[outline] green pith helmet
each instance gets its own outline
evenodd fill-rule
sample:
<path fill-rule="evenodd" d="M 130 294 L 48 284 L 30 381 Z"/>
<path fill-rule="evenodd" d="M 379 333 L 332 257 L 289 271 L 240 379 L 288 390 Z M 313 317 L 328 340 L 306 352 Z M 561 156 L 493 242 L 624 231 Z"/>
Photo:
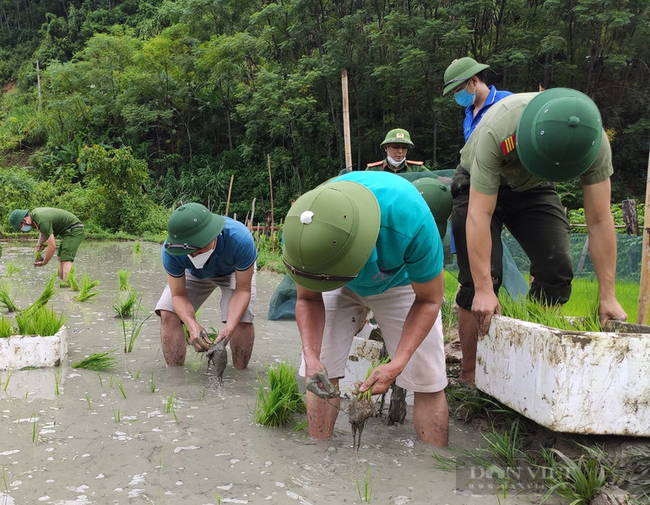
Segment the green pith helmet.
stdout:
<path fill-rule="evenodd" d="M 373 193 L 363 185 L 350 181 L 335 181 L 330 183 L 326 183 L 304 194 L 291 207 L 285 219 L 283 235 L 283 261 L 291 278 L 299 285 L 312 291 L 320 292 L 334 290 L 348 283 L 356 277 L 368 260 L 374 249 L 379 231 L 381 219 L 379 205 Z"/>
<path fill-rule="evenodd" d="M 428 177 L 423 177 L 412 181 L 426 202 L 436 222 L 441 238 L 445 236 L 449 217 L 451 213 L 453 200 L 450 189 L 441 182 L 436 179 Z"/>
<path fill-rule="evenodd" d="M 17 209 L 11 212 L 9 217 L 9 221 L 11 225 L 17 233 L 19 231 L 21 222 L 29 212 L 27 209 Z"/>
<path fill-rule="evenodd" d="M 486 64 L 479 64 L 477 61 L 470 57 L 463 57 L 452 62 L 447 68 L 444 74 L 444 86 L 443 95 L 456 88 L 463 82 L 469 79 L 483 70 L 490 67 Z"/>
<path fill-rule="evenodd" d="M 414 144 L 411 140 L 410 135 L 408 131 L 403 129 L 398 128 L 392 130 L 387 133 L 385 139 L 379 146 L 383 148 L 385 144 L 393 143 L 398 144 L 407 144 L 410 148 L 414 148 Z"/>
<path fill-rule="evenodd" d="M 203 205 L 196 203 L 189 203 L 180 206 L 172 212 L 168 222 L 168 236 L 164 245 L 165 249 L 168 254 L 177 256 L 190 254 L 206 246 L 216 238 L 225 226 L 226 221 L 224 217 L 212 213 Z"/>
<path fill-rule="evenodd" d="M 598 108 L 590 98 L 577 90 L 566 88 L 553 88 L 540 93 L 529 102 L 523 111 L 516 130 L 516 147 L 519 160 L 526 170 L 534 175 L 547 180 L 557 182 L 570 180 L 584 173 L 593 163 L 598 153 L 601 144 L 603 132 L 602 121 Z"/>

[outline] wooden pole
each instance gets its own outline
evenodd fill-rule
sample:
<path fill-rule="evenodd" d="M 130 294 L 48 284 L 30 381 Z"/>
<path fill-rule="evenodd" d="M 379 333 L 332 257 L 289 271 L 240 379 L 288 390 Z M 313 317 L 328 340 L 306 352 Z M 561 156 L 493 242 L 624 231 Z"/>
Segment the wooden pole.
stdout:
<path fill-rule="evenodd" d="M 350 134 L 349 113 L 348 86 L 347 70 L 342 70 L 342 92 L 343 114 L 344 143 L 345 153 L 345 167 L 348 171 L 352 171 L 352 160 Z"/>
<path fill-rule="evenodd" d="M 639 299 L 637 318 L 637 323 L 645 325 L 648 320 L 648 312 L 650 304 L 650 280 L 649 275 L 650 249 L 650 216 L 649 212 L 650 202 L 650 150 L 649 152 L 647 174 L 645 204 L 645 213 L 643 231 L 643 243 L 641 269 Z"/>
<path fill-rule="evenodd" d="M 272 252 L 274 252 L 274 209 L 273 196 L 272 179 L 270 158 L 270 154 L 267 154 L 267 161 L 269 178 L 270 194 L 271 219 L 271 227 L 270 231 Z"/>
<path fill-rule="evenodd" d="M 229 210 L 229 206 L 231 195 L 232 188 L 234 179 L 234 174 L 231 174 L 231 176 L 228 194 L 226 207 L 225 216 L 228 216 Z"/>

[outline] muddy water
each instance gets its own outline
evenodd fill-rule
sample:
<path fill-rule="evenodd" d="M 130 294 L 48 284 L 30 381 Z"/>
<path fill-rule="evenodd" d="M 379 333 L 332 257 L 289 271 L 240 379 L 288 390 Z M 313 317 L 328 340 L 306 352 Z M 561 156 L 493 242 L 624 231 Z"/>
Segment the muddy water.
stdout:
<path fill-rule="evenodd" d="M 142 303 L 150 312 L 166 282 L 158 245 L 142 243 L 140 252 L 135 252 L 133 242 L 84 242 L 75 263 L 78 281 L 84 273 L 100 281 L 97 296 L 83 303 L 75 302 L 69 289 L 59 289 L 51 305 L 68 316 L 68 358 L 60 368 L 0 372 L 0 505 L 45 504 L 163 504 L 272 503 L 283 504 L 360 503 L 366 480 L 372 486 L 371 503 L 396 504 L 524 504 L 541 502 L 540 495 L 510 493 L 498 500 L 494 492 L 463 490 L 457 485 L 455 473 L 438 470 L 432 457 L 434 449 L 418 441 L 413 429 L 410 409 L 405 424 L 387 428 L 378 417 L 368 420 L 359 452 L 352 451 L 352 437 L 346 414 L 339 415 L 333 440 L 316 443 L 308 439 L 304 430 L 262 427 L 254 422 L 257 378 L 273 362 L 299 363 L 300 339 L 294 321 L 269 321 L 266 316 L 268 302 L 281 276 L 261 271 L 257 278 L 258 293 L 255 352 L 247 371 L 225 370 L 223 386 L 206 371 L 206 361 L 190 349 L 185 367 L 167 369 L 159 345 L 159 319 L 155 316 L 146 321 L 131 353 L 125 354 L 123 329 L 114 312 L 120 267 L 130 272 L 129 284 L 142 295 Z M 54 264 L 38 269 L 32 268 L 33 244 L 4 244 L 0 273 L 4 276 L 8 262 L 23 269 L 8 277 L 17 307 L 26 308 L 41 292 L 46 280 L 54 271 Z M 451 424 L 449 449 L 435 452 L 450 457 L 463 448 L 478 448 L 480 436 L 461 424 Z M 114 350 L 120 366 L 101 372 L 73 369 L 70 365 L 91 354 Z M 218 298 L 212 297 L 198 315 L 205 326 L 219 326 Z"/>

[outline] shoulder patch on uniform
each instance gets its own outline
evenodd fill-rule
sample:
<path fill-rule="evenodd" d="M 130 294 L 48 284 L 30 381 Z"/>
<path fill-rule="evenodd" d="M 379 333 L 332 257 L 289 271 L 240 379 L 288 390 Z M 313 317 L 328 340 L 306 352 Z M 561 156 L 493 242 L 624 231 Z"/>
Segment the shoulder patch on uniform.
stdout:
<path fill-rule="evenodd" d="M 367 167 L 372 167 L 379 166 L 383 164 L 383 160 L 382 161 L 372 162 L 374 163 L 369 163 L 368 162 Z"/>
<path fill-rule="evenodd" d="M 422 161 L 406 160 L 406 163 L 410 165 L 422 165 L 425 163 Z"/>
<path fill-rule="evenodd" d="M 516 146 L 516 134 L 513 134 L 500 143 L 501 149 L 504 156 L 508 154 L 514 150 Z"/>

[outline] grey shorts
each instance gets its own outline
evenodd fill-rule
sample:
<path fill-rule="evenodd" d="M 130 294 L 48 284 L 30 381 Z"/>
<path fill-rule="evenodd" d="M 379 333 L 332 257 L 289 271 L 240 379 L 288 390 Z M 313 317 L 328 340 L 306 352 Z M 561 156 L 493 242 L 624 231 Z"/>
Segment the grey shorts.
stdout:
<path fill-rule="evenodd" d="M 322 294 L 326 312 L 326 318 L 320 358 L 327 370 L 330 378 L 343 378 L 354 336 L 360 329 L 371 312 L 378 324 L 388 352 L 391 356 L 396 351 L 402 332 L 404 321 L 415 299 L 413 288 L 409 285 L 392 288 L 382 294 L 363 297 L 345 287 Z M 439 314 L 435 323 L 396 380 L 396 385 L 411 391 L 428 393 L 442 391 L 447 385 L 446 368 L 441 316 Z M 300 375 L 305 376 L 304 357 L 300 369 Z"/>
<path fill-rule="evenodd" d="M 185 277 L 188 297 L 196 312 L 218 286 L 221 290 L 221 296 L 220 305 L 222 324 L 227 322 L 229 304 L 235 290 L 236 284 L 236 280 L 235 273 L 221 277 L 213 277 L 201 279 L 195 277 L 186 270 Z M 167 285 L 156 305 L 155 311 L 157 315 L 160 315 L 160 311 L 164 310 L 175 313 L 173 306 L 171 293 L 169 285 Z M 253 304 L 256 298 L 256 289 L 255 272 L 251 281 L 251 298 L 248 306 L 241 318 L 240 322 L 248 323 L 252 323 L 254 319 Z"/>

